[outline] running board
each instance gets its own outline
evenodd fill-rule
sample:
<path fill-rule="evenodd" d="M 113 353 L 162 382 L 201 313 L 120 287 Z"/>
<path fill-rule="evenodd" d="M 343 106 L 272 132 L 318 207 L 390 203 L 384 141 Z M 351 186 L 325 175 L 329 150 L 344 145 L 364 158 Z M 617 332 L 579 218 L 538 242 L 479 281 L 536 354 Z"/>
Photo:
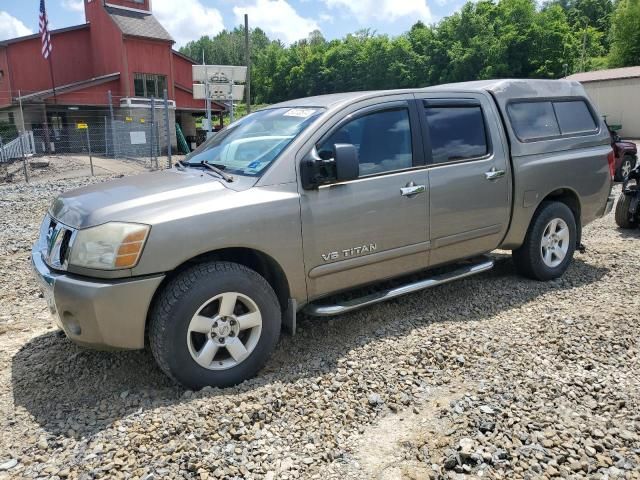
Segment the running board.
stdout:
<path fill-rule="evenodd" d="M 494 266 L 494 260 L 488 257 L 483 257 L 478 261 L 465 265 L 448 272 L 438 274 L 428 278 L 412 282 L 396 287 L 383 290 L 357 298 L 343 301 L 335 304 L 318 304 L 310 303 L 303 309 L 304 313 L 314 316 L 331 316 L 345 313 L 353 310 L 385 301 L 404 295 L 440 285 L 489 270 Z"/>

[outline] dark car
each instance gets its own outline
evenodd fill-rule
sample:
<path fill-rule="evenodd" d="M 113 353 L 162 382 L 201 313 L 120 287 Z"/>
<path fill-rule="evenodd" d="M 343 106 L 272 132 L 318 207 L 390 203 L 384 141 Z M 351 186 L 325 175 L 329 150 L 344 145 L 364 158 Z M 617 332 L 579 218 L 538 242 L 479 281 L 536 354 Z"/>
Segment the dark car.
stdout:
<path fill-rule="evenodd" d="M 616 130 L 615 130 L 610 126 L 608 126 L 611 137 L 611 143 L 614 151 L 615 159 L 615 181 L 622 182 L 626 178 L 636 165 L 637 161 L 637 146 L 633 142 L 621 139 Z"/>

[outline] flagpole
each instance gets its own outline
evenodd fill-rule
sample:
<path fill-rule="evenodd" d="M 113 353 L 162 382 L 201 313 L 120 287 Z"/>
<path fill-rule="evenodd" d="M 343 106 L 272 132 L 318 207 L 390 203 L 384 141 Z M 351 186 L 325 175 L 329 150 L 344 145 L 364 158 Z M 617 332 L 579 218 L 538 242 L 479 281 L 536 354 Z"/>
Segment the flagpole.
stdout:
<path fill-rule="evenodd" d="M 50 51 L 48 57 L 49 68 L 53 94 L 54 103 L 57 103 L 55 81 L 52 62 L 52 51 Z"/>
<path fill-rule="evenodd" d="M 48 61 L 51 81 L 54 103 L 57 103 L 55 84 L 55 80 L 52 62 L 52 43 L 48 23 L 48 17 L 46 11 L 45 0 L 40 0 L 40 14 L 39 18 L 40 28 L 40 34 L 42 42 L 42 53 L 44 57 Z"/>

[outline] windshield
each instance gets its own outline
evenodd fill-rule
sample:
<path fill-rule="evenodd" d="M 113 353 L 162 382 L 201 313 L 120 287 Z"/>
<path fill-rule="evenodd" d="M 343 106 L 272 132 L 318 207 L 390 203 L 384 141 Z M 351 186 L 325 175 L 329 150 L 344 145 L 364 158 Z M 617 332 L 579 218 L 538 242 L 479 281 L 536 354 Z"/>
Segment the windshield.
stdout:
<path fill-rule="evenodd" d="M 185 158 L 184 162 L 192 166 L 198 165 L 202 162 L 210 163 L 226 172 L 252 176 L 257 176 L 273 162 L 290 142 L 306 128 L 324 110 L 320 108 L 273 108 L 259 111 L 251 114 L 235 122 L 219 132 L 202 144 Z"/>

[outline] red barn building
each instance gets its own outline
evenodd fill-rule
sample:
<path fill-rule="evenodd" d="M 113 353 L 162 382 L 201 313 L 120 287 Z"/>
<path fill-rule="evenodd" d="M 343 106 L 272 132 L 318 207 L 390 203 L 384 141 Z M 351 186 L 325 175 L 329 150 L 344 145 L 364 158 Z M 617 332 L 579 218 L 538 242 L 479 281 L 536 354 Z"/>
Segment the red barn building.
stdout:
<path fill-rule="evenodd" d="M 16 38 L 0 42 L 0 120 L 11 121 L 21 128 L 23 120 L 26 130 L 47 126 L 51 129 L 79 122 L 103 121 L 109 114 L 109 91 L 116 113 L 135 121 L 149 116 L 151 97 L 162 99 L 166 88 L 170 107 L 170 129 L 175 147 L 175 133 L 174 122 L 179 122 L 186 136 L 196 136 L 194 114 L 202 115 L 205 107 L 203 100 L 193 100 L 192 71 L 193 60 L 172 49 L 173 39 L 151 12 L 150 0 L 85 0 L 85 24 L 50 31 L 53 48 L 51 60 L 52 76 L 49 63 L 41 54 L 41 40 L 39 34 Z M 160 108 L 154 113 L 157 119 L 162 120 L 164 112 Z M 213 103 L 214 112 L 224 110 L 224 105 Z M 19 101 L 23 105 L 24 119 L 20 117 Z"/>

